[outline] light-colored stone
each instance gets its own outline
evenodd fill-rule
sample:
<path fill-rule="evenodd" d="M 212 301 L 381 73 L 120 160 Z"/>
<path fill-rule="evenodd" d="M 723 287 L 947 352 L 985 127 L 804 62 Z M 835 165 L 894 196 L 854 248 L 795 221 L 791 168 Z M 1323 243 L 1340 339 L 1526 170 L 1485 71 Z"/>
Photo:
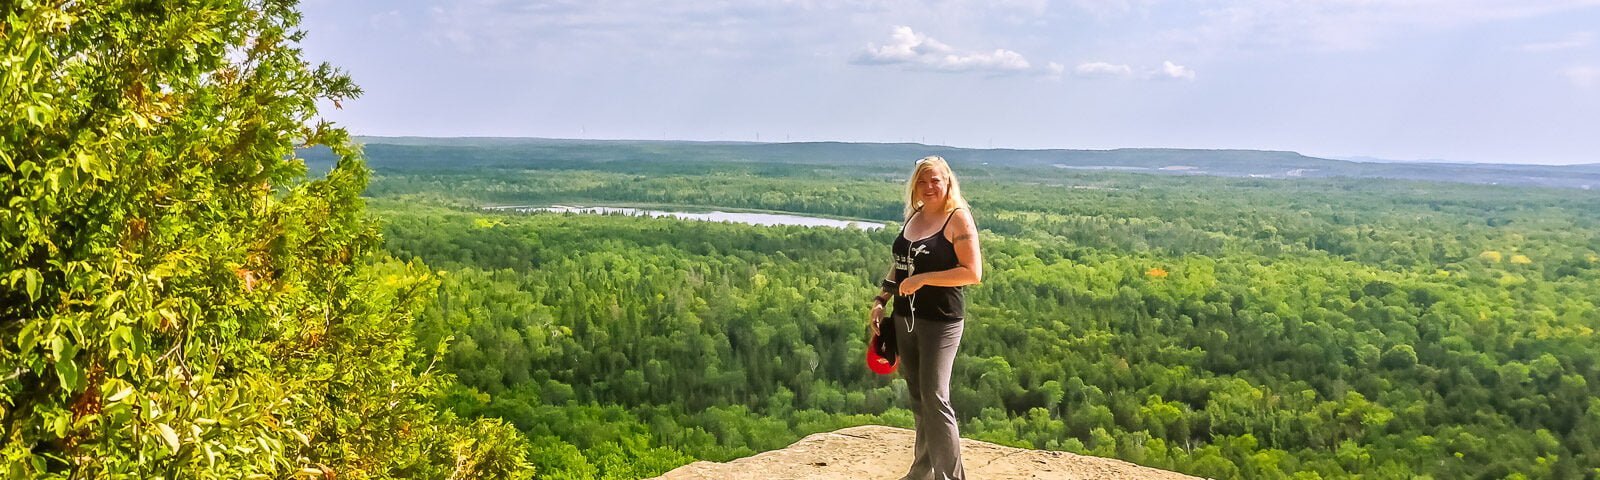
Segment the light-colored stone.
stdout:
<path fill-rule="evenodd" d="M 736 479 L 829 480 L 898 479 L 910 465 L 914 432 L 906 429 L 881 426 L 859 426 L 808 436 L 784 449 L 766 452 L 724 463 L 702 461 L 679 467 L 656 479 L 661 480 L 732 480 Z M 976 440 L 962 439 L 962 456 L 968 478 L 977 479 L 1145 480 L 1199 480 L 1195 477 L 1136 465 L 1125 461 L 1059 452 L 1019 449 Z"/>

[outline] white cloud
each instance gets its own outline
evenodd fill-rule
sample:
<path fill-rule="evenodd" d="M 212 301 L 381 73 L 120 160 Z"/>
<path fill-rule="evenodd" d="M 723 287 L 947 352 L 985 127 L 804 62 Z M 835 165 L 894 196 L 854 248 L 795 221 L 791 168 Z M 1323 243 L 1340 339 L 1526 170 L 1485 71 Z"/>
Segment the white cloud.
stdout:
<path fill-rule="evenodd" d="M 1037 73 L 1044 74 L 1059 73 L 1065 67 L 1055 68 L 1049 65 L 1036 71 L 1024 56 L 1011 50 L 998 49 L 988 52 L 971 52 L 961 51 L 930 37 L 916 32 L 909 26 L 896 26 L 889 42 L 884 45 L 869 44 L 868 48 L 853 59 L 852 63 L 863 65 L 898 65 L 912 69 L 951 72 L 980 72 L 1001 74 Z"/>
<path fill-rule="evenodd" d="M 1578 32 L 1567 35 L 1564 39 L 1554 41 L 1530 43 L 1522 45 L 1517 49 L 1526 52 L 1544 52 L 1586 47 L 1592 44 L 1594 36 L 1592 32 Z"/>
<path fill-rule="evenodd" d="M 1588 66 L 1575 66 L 1567 69 L 1562 72 L 1564 76 L 1576 86 L 1582 88 L 1592 88 L 1600 86 L 1600 67 Z"/>
<path fill-rule="evenodd" d="M 1049 62 L 1046 67 L 1047 75 L 1051 80 L 1059 80 L 1064 72 L 1065 70 L 1065 66 L 1059 63 L 1053 62 Z"/>
<path fill-rule="evenodd" d="M 1106 78 L 1156 80 L 1166 80 L 1171 79 L 1192 80 L 1196 77 L 1194 70 L 1184 66 L 1175 64 L 1170 61 L 1164 61 L 1161 67 L 1148 70 L 1136 77 L 1134 68 L 1125 64 L 1116 64 L 1105 62 L 1090 62 L 1077 65 L 1074 69 L 1074 74 L 1079 77 L 1088 78 Z"/>
<path fill-rule="evenodd" d="M 429 8 L 418 9 L 413 22 L 419 25 L 420 34 L 439 45 L 477 54 L 498 53 L 520 58 L 540 56 L 611 57 L 630 55 L 660 59 L 667 57 L 697 60 L 719 56 L 753 63 L 798 56 L 851 57 L 861 45 L 863 32 L 877 32 L 885 25 L 916 25 L 947 32 L 958 31 L 980 39 L 985 31 L 1009 32 L 1005 27 L 1038 24 L 1050 8 L 1050 0 L 946 0 L 928 3 L 902 0 L 865 1 L 853 0 L 724 0 L 693 2 L 664 2 L 648 0 L 417 0 Z M 1014 68 L 1018 60 L 1027 61 L 1015 51 L 1002 49 L 991 52 L 956 52 L 950 68 Z M 1049 73 L 1040 67 L 1033 73 Z M 978 65 L 958 66 L 973 61 Z"/>
<path fill-rule="evenodd" d="M 1130 66 L 1121 64 L 1114 64 L 1103 62 L 1090 62 L 1077 65 L 1074 69 L 1074 74 L 1081 77 L 1098 78 L 1112 77 L 1115 78 L 1127 78 L 1132 76 L 1133 70 Z"/>
<path fill-rule="evenodd" d="M 1156 72 L 1156 78 L 1192 80 L 1195 78 L 1195 72 L 1191 69 L 1184 66 L 1175 64 L 1170 61 L 1164 61 L 1161 69 Z"/>

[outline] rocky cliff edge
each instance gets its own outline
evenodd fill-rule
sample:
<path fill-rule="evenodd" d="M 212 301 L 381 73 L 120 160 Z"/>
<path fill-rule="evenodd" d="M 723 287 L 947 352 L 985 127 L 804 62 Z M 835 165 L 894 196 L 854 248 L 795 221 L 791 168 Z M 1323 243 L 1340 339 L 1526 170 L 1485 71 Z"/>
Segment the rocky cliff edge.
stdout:
<path fill-rule="evenodd" d="M 762 453 L 724 463 L 701 461 L 677 468 L 656 479 L 663 480 L 799 479 L 820 480 L 899 479 L 911 463 L 914 432 L 906 429 L 881 426 L 860 426 L 807 436 L 786 448 Z M 1192 476 L 1140 466 L 1124 461 L 1061 452 L 1019 449 L 971 439 L 962 439 L 962 454 L 967 477 L 975 479 L 1146 480 L 1200 480 Z"/>

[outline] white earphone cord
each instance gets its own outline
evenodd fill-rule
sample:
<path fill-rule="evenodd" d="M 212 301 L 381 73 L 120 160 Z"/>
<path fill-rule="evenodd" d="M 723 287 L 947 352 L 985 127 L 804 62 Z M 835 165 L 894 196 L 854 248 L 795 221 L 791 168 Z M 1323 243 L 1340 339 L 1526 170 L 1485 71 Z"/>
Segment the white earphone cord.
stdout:
<path fill-rule="evenodd" d="M 910 301 L 910 318 L 908 324 L 908 334 L 914 332 L 915 320 L 915 300 L 917 291 L 912 293 Z M 911 256 L 911 246 L 909 242 L 907 245 L 907 256 L 908 261 L 907 270 L 907 278 L 913 274 L 915 269 L 914 260 Z"/>
<path fill-rule="evenodd" d="M 911 297 L 910 320 L 908 323 L 908 333 L 914 332 L 915 320 L 915 308 L 914 304 L 916 296 L 915 291 Z"/>

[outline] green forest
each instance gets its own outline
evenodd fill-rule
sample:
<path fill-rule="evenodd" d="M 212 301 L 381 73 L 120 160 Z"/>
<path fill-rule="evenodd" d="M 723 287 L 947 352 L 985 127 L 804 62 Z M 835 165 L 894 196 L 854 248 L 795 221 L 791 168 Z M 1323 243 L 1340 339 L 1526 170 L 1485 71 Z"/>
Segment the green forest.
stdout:
<path fill-rule="evenodd" d="M 23 2 L 0 11 L 0 365 L 0 474 L 7 478 L 643 478 L 698 460 L 723 461 L 783 447 L 808 434 L 867 424 L 911 427 L 903 380 L 871 374 L 863 363 L 867 310 L 897 231 L 906 178 L 920 152 L 944 153 L 961 179 L 984 245 L 985 281 L 969 288 L 966 331 L 951 386 L 963 436 L 1018 447 L 1079 452 L 1212 478 L 1600 478 L 1600 193 L 1581 190 L 1348 177 L 1267 179 L 1076 170 L 918 145 L 704 145 L 712 154 L 696 155 L 694 143 L 540 142 L 537 147 L 467 139 L 356 142 L 316 112 L 361 92 L 343 71 L 303 60 L 294 1 L 256 2 Z M 629 216 L 491 211 L 486 206 L 558 204 L 787 212 L 888 224 L 881 230 L 752 225 Z"/>
<path fill-rule="evenodd" d="M 1600 463 L 1600 400 L 1596 400 L 1600 283 L 1600 196 L 1584 191 L 1360 179 L 1273 180 L 1128 174 L 972 164 L 952 157 L 980 226 L 989 276 L 969 290 L 969 322 L 951 386 L 964 436 L 1008 445 L 1094 454 L 1214 478 L 1594 478 Z M 518 166 L 457 146 L 428 148 L 436 162 L 370 160 L 377 173 L 368 191 L 392 255 L 440 270 L 438 300 L 420 314 L 417 333 L 425 347 L 445 342 L 445 366 L 461 380 L 445 402 L 462 417 L 504 419 L 529 436 L 540 475 L 555 478 L 630 478 L 655 475 L 695 459 L 725 460 L 782 447 L 808 434 L 861 424 L 910 425 L 901 380 L 869 374 L 862 362 L 865 313 L 893 239 L 910 162 L 723 161 L 587 161 L 531 151 Z M 755 226 L 614 215 L 486 212 L 485 205 L 554 203 L 785 211 L 890 223 L 882 230 Z"/>

